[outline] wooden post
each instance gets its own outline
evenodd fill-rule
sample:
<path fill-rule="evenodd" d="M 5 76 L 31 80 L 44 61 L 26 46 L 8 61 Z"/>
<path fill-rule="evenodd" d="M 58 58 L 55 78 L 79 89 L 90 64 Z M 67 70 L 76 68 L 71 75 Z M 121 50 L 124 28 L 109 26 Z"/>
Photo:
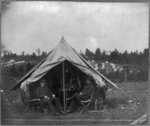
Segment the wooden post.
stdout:
<path fill-rule="evenodd" d="M 64 107 L 64 112 L 66 112 L 66 97 L 65 84 L 65 69 L 64 62 L 62 63 L 63 67 L 62 65 L 62 69 L 63 83 L 63 100 L 64 102 L 63 101 Z"/>
<path fill-rule="evenodd" d="M 95 111 L 99 110 L 98 109 L 97 104 L 98 103 L 96 98 L 95 103 Z"/>
<path fill-rule="evenodd" d="M 127 66 L 124 66 L 125 74 L 125 82 L 127 82 Z"/>

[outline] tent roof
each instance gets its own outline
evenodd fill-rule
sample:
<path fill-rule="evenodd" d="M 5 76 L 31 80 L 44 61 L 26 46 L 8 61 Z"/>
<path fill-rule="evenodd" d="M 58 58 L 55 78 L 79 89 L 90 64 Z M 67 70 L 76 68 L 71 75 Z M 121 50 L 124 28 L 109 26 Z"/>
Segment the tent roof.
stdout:
<path fill-rule="evenodd" d="M 20 80 L 16 83 L 14 87 L 11 88 L 11 90 L 13 90 L 19 88 L 21 83 L 26 80 L 30 83 L 35 82 L 42 78 L 45 74 L 47 74 L 49 70 L 50 70 L 54 67 L 63 62 L 66 60 L 68 61 L 78 68 L 83 72 L 88 75 L 92 76 L 95 81 L 101 86 L 104 86 L 105 84 L 102 79 L 102 78 L 109 82 L 114 86 L 116 87 L 116 85 L 105 77 L 100 73 L 97 71 L 81 57 L 65 40 L 63 36 L 61 39 L 61 40 L 55 48 L 53 49 L 52 50 L 44 60 L 42 61 L 30 71 Z"/>

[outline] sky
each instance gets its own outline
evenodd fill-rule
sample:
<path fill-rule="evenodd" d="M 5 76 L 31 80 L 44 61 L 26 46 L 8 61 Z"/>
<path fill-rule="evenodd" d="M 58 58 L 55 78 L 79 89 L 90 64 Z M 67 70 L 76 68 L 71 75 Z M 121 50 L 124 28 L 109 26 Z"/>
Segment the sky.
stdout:
<path fill-rule="evenodd" d="M 81 50 L 83 53 L 87 47 L 89 49 L 95 53 L 96 48 L 100 48 L 101 50 L 112 51 L 115 49 L 119 50 L 121 52 L 128 51 L 128 52 L 137 50 L 142 52 L 146 48 L 148 48 L 148 35 L 149 21 L 148 4 L 144 3 L 113 3 L 91 2 L 52 2 L 44 1 L 46 2 L 34 1 L 21 1 L 15 2 L 15 1 L 8 4 L 3 8 L 1 20 L 1 34 L 2 44 L 5 50 L 10 50 L 14 53 L 21 54 L 22 50 L 26 53 L 30 53 L 35 52 L 38 47 L 43 51 L 47 51 L 48 52 L 57 45 L 63 36 L 68 43 L 79 52 Z"/>

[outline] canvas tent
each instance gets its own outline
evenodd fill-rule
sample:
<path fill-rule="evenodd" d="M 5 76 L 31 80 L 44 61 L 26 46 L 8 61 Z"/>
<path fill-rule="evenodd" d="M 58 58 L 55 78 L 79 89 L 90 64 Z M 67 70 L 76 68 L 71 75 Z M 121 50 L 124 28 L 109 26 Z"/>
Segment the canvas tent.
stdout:
<path fill-rule="evenodd" d="M 62 73 L 62 88 L 65 89 L 65 74 L 66 64 L 70 65 L 71 68 L 75 68 L 80 72 L 84 73 L 84 74 L 92 77 L 96 84 L 100 85 L 101 87 L 105 86 L 103 79 L 108 82 L 115 87 L 118 88 L 116 85 L 100 73 L 97 71 L 80 56 L 65 40 L 63 36 L 61 40 L 58 44 L 48 55 L 47 57 L 32 69 L 20 80 L 10 89 L 13 90 L 20 88 L 24 88 L 31 84 L 36 82 L 46 75 L 52 71 L 56 71 L 55 70 L 56 67 L 57 69 L 56 73 Z M 27 82 L 28 83 L 23 83 L 23 82 Z"/>

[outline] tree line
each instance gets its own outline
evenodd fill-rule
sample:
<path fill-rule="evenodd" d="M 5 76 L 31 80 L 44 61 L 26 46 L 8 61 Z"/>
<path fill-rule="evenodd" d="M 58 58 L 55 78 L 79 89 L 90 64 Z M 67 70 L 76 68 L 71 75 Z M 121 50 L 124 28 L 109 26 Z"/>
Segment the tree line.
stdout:
<path fill-rule="evenodd" d="M 143 81 L 148 79 L 148 61 L 149 49 L 147 48 L 142 51 L 144 52 L 133 51 L 135 52 L 127 52 L 129 51 L 120 52 L 116 49 L 113 51 L 109 52 L 109 53 L 104 50 L 103 51 L 99 48 L 97 48 L 93 53 L 90 49 L 86 49 L 85 53 L 80 52 L 80 53 L 86 60 L 90 60 L 90 61 L 94 60 L 95 62 L 99 64 L 103 62 L 108 61 L 112 63 L 119 64 L 129 64 L 137 67 L 140 71 L 139 73 L 134 73 L 134 75 L 130 75 L 129 78 L 131 80 Z M 43 59 L 48 55 L 48 53 L 39 49 L 37 49 L 36 52 L 31 53 L 33 54 L 30 54 L 23 52 L 19 55 L 15 54 L 17 53 L 13 53 L 10 51 L 3 50 L 3 55 L 1 59 L 4 62 L 6 62 L 10 60 L 10 59 L 14 59 L 16 61 L 21 61 L 23 60 L 27 62 L 26 64 L 18 66 L 13 65 L 6 70 L 1 72 L 3 73 L 1 74 L 9 74 L 9 76 L 13 75 L 14 76 L 20 77 L 27 73 L 33 66 Z M 124 75 L 123 73 L 119 73 L 115 72 L 117 73 L 109 73 L 111 74 L 102 73 L 104 74 L 111 79 L 111 78 L 115 80 L 119 80 L 119 79 L 124 77 Z M 35 61 L 37 63 L 32 64 L 31 61 Z"/>
<path fill-rule="evenodd" d="M 129 68 L 131 66 L 136 67 L 139 71 L 140 72 L 135 72 L 131 75 L 128 74 L 128 77 L 130 81 L 141 81 L 148 80 L 148 66 L 149 60 L 148 62 L 149 56 L 149 50 L 150 49 L 146 48 L 141 52 L 136 51 L 132 52 L 124 51 L 123 53 L 118 51 L 116 48 L 114 51 L 109 52 L 109 53 L 104 50 L 102 52 L 100 48 L 97 48 L 95 52 L 93 52 L 88 49 L 86 49 L 85 53 L 81 53 L 81 54 L 85 59 L 93 61 L 91 60 L 93 60 L 97 62 L 97 63 L 101 63 L 106 61 L 117 64 L 124 66 L 127 66 L 127 72 L 128 72 L 130 68 Z M 119 79 L 124 78 L 124 73 L 118 73 L 118 71 L 114 73 L 105 74 L 105 72 L 101 71 L 106 76 L 112 79 L 112 80 L 114 79 L 121 80 Z M 129 64 L 129 67 L 128 66 Z"/>

